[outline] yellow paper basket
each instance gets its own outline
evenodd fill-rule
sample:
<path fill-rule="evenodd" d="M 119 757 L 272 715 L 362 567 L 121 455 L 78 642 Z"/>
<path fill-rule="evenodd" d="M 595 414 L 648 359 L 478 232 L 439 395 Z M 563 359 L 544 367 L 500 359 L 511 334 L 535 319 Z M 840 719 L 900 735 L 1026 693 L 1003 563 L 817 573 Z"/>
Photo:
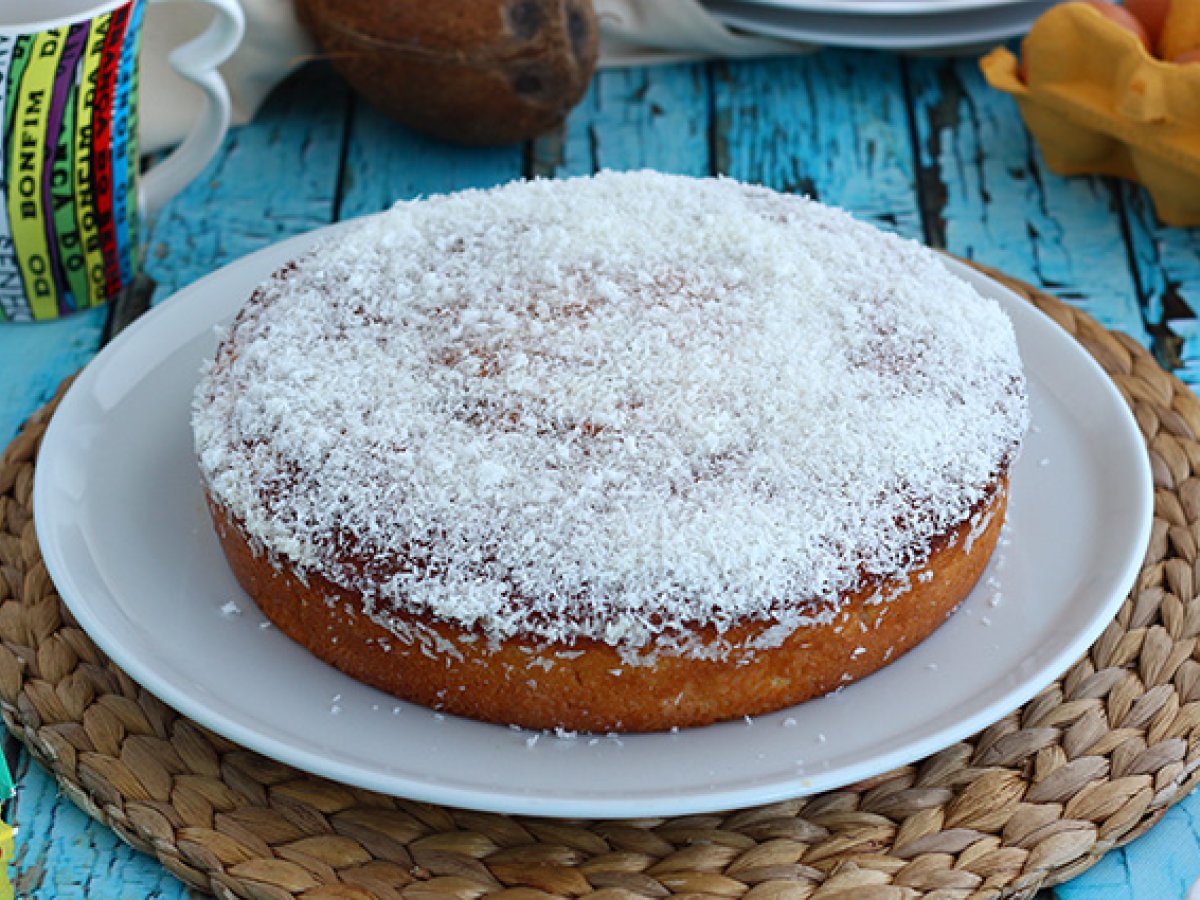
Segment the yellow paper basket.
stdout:
<path fill-rule="evenodd" d="M 1073 2 L 1055 6 L 1039 17 L 1022 43 L 1023 68 L 1013 53 L 1003 47 L 993 50 L 979 62 L 986 80 L 993 87 L 1014 96 L 1027 126 L 1041 147 L 1047 167 L 1060 175 L 1105 174 L 1141 182 L 1149 191 L 1160 219 L 1167 225 L 1200 225 L 1200 64 L 1170 64 L 1152 57 L 1137 38 L 1086 4 Z"/>

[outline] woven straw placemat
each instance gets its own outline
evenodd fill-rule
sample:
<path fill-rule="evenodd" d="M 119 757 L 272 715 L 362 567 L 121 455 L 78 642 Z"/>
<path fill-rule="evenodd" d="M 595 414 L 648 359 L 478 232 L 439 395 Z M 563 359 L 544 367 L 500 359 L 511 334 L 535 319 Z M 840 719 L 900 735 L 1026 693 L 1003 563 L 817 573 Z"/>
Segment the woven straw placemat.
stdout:
<path fill-rule="evenodd" d="M 64 608 L 41 560 L 30 509 L 36 450 L 55 402 L 36 414 L 0 458 L 0 707 L 7 725 L 79 806 L 194 887 L 226 898 L 472 898 L 495 893 L 514 900 L 546 896 L 661 897 L 671 894 L 758 898 L 954 898 L 1023 897 L 1079 874 L 1110 849 L 1143 834 L 1200 779 L 1200 683 L 1197 549 L 1200 542 L 1200 400 L 1134 342 L 1036 289 L 999 277 L 1044 310 L 1080 341 L 1110 374 L 1133 409 L 1149 450 L 1157 493 L 1152 541 L 1137 583 L 1118 615 L 1083 659 L 1026 705 L 979 734 L 926 759 L 844 789 L 758 808 L 669 819 L 570 821 L 487 814 L 427 805 L 347 787 L 289 768 L 216 736 L 163 705 L 105 658 Z"/>

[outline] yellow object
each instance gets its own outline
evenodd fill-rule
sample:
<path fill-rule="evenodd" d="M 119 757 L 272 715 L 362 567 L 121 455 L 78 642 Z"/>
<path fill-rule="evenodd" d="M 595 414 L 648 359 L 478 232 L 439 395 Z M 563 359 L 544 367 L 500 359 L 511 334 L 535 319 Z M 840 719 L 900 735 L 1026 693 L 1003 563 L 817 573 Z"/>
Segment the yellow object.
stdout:
<path fill-rule="evenodd" d="M 1023 66 L 1005 47 L 992 50 L 979 63 L 989 85 L 1013 96 L 1050 169 L 1060 175 L 1105 174 L 1142 182 L 1150 192 L 1159 218 L 1168 225 L 1200 225 L 1200 65 L 1175 65 L 1153 58 L 1136 37 L 1084 3 L 1072 2 L 1053 7 L 1037 19 L 1022 44 Z M 1200 5 L 1196 0 L 1174 0 L 1177 4 Z"/>
<path fill-rule="evenodd" d="M 14 829 L 9 823 L 0 822 L 0 900 L 13 900 L 15 895 L 10 879 L 15 852 Z"/>
<path fill-rule="evenodd" d="M 1186 51 L 1200 49 L 1200 0 L 1173 0 L 1166 14 L 1158 46 L 1159 56 L 1166 60 L 1172 60 Z M 1196 117 L 1200 117 L 1199 110 Z"/>

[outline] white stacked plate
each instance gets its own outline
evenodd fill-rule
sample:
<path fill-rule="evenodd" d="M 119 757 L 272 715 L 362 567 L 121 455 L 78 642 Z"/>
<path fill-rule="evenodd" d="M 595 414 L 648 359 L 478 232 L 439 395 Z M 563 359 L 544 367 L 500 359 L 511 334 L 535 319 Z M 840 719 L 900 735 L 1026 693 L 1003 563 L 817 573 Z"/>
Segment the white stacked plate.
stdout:
<path fill-rule="evenodd" d="M 893 50 L 926 51 L 970 50 L 1026 33 L 1036 18 L 1060 0 L 704 0 L 706 8 L 728 26 L 750 33 L 821 45 Z"/>

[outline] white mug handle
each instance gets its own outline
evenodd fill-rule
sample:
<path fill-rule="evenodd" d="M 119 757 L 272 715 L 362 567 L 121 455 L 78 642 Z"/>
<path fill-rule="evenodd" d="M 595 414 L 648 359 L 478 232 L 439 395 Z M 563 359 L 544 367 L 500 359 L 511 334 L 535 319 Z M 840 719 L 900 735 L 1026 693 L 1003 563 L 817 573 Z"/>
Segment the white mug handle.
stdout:
<path fill-rule="evenodd" d="M 230 123 L 231 105 L 229 92 L 216 67 L 231 56 L 241 41 L 245 26 L 244 15 L 237 0 L 204 0 L 218 12 L 209 28 L 193 40 L 173 50 L 168 58 L 171 65 L 179 74 L 198 85 L 204 92 L 206 102 L 201 115 L 182 142 L 165 158 L 143 175 L 140 190 L 140 203 L 144 216 L 153 215 L 172 197 L 192 181 L 209 162 L 220 146 Z M 167 3 L 173 0 L 149 0 L 156 3 Z"/>

